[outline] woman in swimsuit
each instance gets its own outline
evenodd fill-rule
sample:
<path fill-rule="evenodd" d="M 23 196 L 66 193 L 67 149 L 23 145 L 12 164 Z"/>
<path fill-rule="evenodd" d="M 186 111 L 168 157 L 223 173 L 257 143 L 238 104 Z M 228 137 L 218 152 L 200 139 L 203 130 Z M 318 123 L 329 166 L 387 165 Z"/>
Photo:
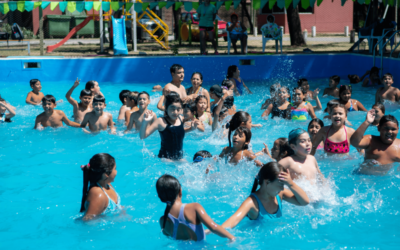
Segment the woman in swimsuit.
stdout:
<path fill-rule="evenodd" d="M 226 78 L 232 80 L 235 86 L 234 90 L 236 95 L 243 95 L 243 90 L 246 89 L 249 94 L 253 94 L 252 93 L 249 89 L 244 83 L 244 82 L 240 77 L 240 72 L 239 68 L 235 65 L 232 65 L 228 67 L 228 72 Z"/>
<path fill-rule="evenodd" d="M 272 120 L 274 117 L 282 118 L 286 118 L 288 111 L 287 113 L 287 108 L 290 104 L 290 102 L 286 99 L 290 98 L 289 91 L 288 87 L 281 87 L 278 92 L 278 96 L 277 100 L 270 104 L 269 105 L 262 115 L 267 120 L 270 113 L 271 115 Z"/>
<path fill-rule="evenodd" d="M 114 181 L 117 174 L 115 159 L 110 155 L 106 153 L 95 154 L 90 160 L 89 164 L 81 166 L 84 182 L 82 199 L 80 212 L 86 212 L 82 220 L 90 220 L 99 215 L 103 215 L 109 213 L 121 211 L 120 198 L 110 183 Z"/>
<path fill-rule="evenodd" d="M 317 134 L 324 125 L 323 121 L 318 118 L 315 118 L 311 120 L 308 126 L 308 132 L 311 138 L 313 141 Z M 322 142 L 318 145 L 317 150 L 325 148 L 324 147 L 323 142 Z"/>
<path fill-rule="evenodd" d="M 306 92 L 301 88 L 300 87 L 296 87 L 293 91 L 292 100 L 293 102 L 288 105 L 288 111 L 291 114 L 286 116 L 287 119 L 291 119 L 293 121 L 305 121 L 309 119 L 309 115 L 312 119 L 316 118 L 313 107 L 310 103 L 305 101 L 305 96 Z"/>
<path fill-rule="evenodd" d="M 206 89 L 202 87 L 203 79 L 203 77 L 201 73 L 199 72 L 194 72 L 192 75 L 191 79 L 192 87 L 190 87 L 187 89 L 186 90 L 187 95 L 192 99 L 190 100 L 194 100 L 200 95 L 204 95 L 207 99 L 207 110 L 205 111 L 210 111 L 210 97 L 209 93 Z"/>
<path fill-rule="evenodd" d="M 332 107 L 330 115 L 331 117 L 332 125 L 322 127 L 314 138 L 312 143 L 313 147 L 311 153 L 313 156 L 317 148 L 320 143 L 324 141 L 324 150 L 329 156 L 336 155 L 347 155 L 350 150 L 350 140 L 352 135 L 354 134 L 355 130 L 349 127 L 345 126 L 345 122 L 347 118 L 347 111 L 343 104 L 337 104 Z"/>
<path fill-rule="evenodd" d="M 341 85 L 339 89 L 339 103 L 345 105 L 345 107 L 349 112 L 356 111 L 367 111 L 365 107 L 364 107 L 362 103 L 354 99 L 351 99 L 352 92 L 352 88 L 351 85 Z"/>
<path fill-rule="evenodd" d="M 140 139 L 145 139 L 157 130 L 159 131 L 161 139 L 161 147 L 159 152 L 158 157 L 170 160 L 181 160 L 183 157 L 183 141 L 185 133 L 183 122 L 180 117 L 182 113 L 183 109 L 182 101 L 179 96 L 175 95 L 168 94 L 166 97 L 164 117 L 157 118 L 154 122 L 149 125 L 150 121 L 152 121 L 154 113 L 150 110 L 147 110 L 144 115 L 144 119 L 142 125 L 140 129 Z"/>
<path fill-rule="evenodd" d="M 194 114 L 196 118 L 202 122 L 207 124 L 211 126 L 212 124 L 212 117 L 211 113 L 206 111 L 208 106 L 209 106 L 207 98 L 203 95 L 199 95 L 194 102 L 196 107 Z"/>
<path fill-rule="evenodd" d="M 309 199 L 307 195 L 298 185 L 294 183 L 288 170 L 284 169 L 282 165 L 276 162 L 271 162 L 264 165 L 259 171 L 254 181 L 253 187 L 250 196 L 243 202 L 239 208 L 228 220 L 223 223 L 222 227 L 227 228 L 233 228 L 246 216 L 251 220 L 260 221 L 265 218 L 271 220 L 282 217 L 282 200 L 298 206 L 304 206 L 309 204 Z M 289 189 L 284 188 L 285 184 Z M 258 190 L 256 188 L 260 186 Z"/>
<path fill-rule="evenodd" d="M 159 221 L 164 235 L 169 236 L 176 240 L 186 240 L 201 241 L 206 239 L 203 223 L 212 232 L 221 237 L 227 238 L 232 241 L 236 238 L 212 220 L 201 205 L 197 203 L 190 203 L 186 204 L 182 203 L 182 190 L 179 182 L 175 177 L 165 174 L 157 180 L 156 186 L 157 194 L 161 201 L 167 205 L 163 215 Z"/>

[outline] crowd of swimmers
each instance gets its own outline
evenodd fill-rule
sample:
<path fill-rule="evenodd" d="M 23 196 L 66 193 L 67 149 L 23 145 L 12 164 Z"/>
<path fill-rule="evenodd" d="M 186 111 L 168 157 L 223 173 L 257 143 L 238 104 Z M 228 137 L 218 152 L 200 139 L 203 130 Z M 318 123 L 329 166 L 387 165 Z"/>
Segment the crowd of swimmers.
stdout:
<path fill-rule="evenodd" d="M 224 222 L 221 226 L 214 222 L 202 206 L 197 203 L 184 204 L 181 185 L 175 177 L 165 174 L 157 180 L 156 189 L 160 200 L 166 204 L 166 209 L 160 220 L 160 225 L 164 234 L 175 239 L 200 241 L 205 239 L 206 233 L 213 233 L 234 241 L 234 236 L 225 229 L 234 227 L 247 216 L 250 220 L 277 219 L 283 215 L 282 206 L 283 201 L 299 206 L 304 206 L 313 201 L 306 194 L 293 180 L 304 178 L 312 184 L 323 183 L 325 179 L 314 156 L 317 151 L 322 150 L 328 156 L 347 156 L 352 145 L 366 160 L 355 173 L 371 175 L 384 175 L 393 167 L 393 163 L 400 161 L 398 133 L 398 120 L 393 116 L 385 113 L 384 100 L 395 103 L 400 101 L 400 90 L 393 86 L 393 76 L 387 73 L 379 80 L 379 69 L 373 68 L 362 77 L 348 75 L 352 84 L 362 83 L 363 87 L 378 86 L 374 104 L 368 112 L 361 102 L 352 97 L 352 85 L 340 85 L 340 76 L 329 77 L 329 87 L 323 91 L 323 95 L 335 98 L 328 102 L 324 119 L 332 122 L 327 127 L 322 120 L 316 117 L 315 110 L 323 110 L 318 97 L 319 89 L 311 91 L 307 79 L 300 79 L 296 88 L 274 84 L 270 87 L 271 97 L 264 101 L 261 107 L 263 119 L 289 119 L 295 123 L 299 121 L 309 121 L 308 128 L 294 128 L 286 137 L 276 138 L 270 151 L 266 143 L 260 152 L 253 152 L 251 141 L 252 129 L 263 125 L 253 124 L 251 115 L 244 111 L 237 111 L 233 97 L 252 93 L 241 78 L 239 68 L 233 65 L 228 68 L 226 78 L 221 85 L 214 85 L 208 90 L 202 87 L 203 75 L 197 71 L 191 75 L 192 87 L 185 89 L 182 84 L 185 73 L 182 65 L 174 64 L 170 69 L 172 81 L 164 86 L 154 86 L 153 91 L 162 91 L 162 95 L 156 107 L 164 113 L 161 117 L 157 117 L 156 113 L 148 108 L 151 98 L 149 93 L 125 90 L 121 91 L 119 98 L 122 104 L 118 117 L 126 126 L 125 133 L 135 130 L 139 133 L 140 139 L 145 139 L 158 130 L 161 141 L 158 157 L 167 161 L 183 161 L 183 147 L 185 134 L 194 131 L 201 133 L 218 131 L 221 137 L 227 139 L 229 146 L 223 148 L 218 157 L 205 150 L 198 151 L 193 158 L 193 165 L 208 159 L 237 165 L 242 160 L 252 161 L 259 169 L 250 194 L 234 214 Z M 95 133 L 105 130 L 115 133 L 116 129 L 112 115 L 105 111 L 106 101 L 97 81 L 89 81 L 80 93 L 78 102 L 70 96 L 81 83 L 78 78 L 66 95 L 66 99 L 73 107 L 73 122 L 68 118 L 62 110 L 56 110 L 57 102 L 54 96 L 41 93 L 41 82 L 35 79 L 30 81 L 31 90 L 26 99 L 26 104 L 41 105 L 45 111 L 36 117 L 34 129 L 62 127 L 63 123 L 69 126 L 82 128 L 88 133 Z M 106 153 L 93 155 L 88 164 L 81 166 L 84 180 L 81 211 L 85 213 L 83 219 L 90 220 L 99 215 L 121 210 L 120 197 L 111 185 L 117 174 L 115 158 Z M 16 108 L 0 97 L 0 123 L 10 122 L 17 113 Z M 367 111 L 365 121 L 356 129 L 352 128 L 347 116 L 348 112 Z M 379 136 L 365 135 L 367 128 L 375 125 L 379 132 Z M 272 160 L 265 164 L 259 159 L 262 155 Z M 315 101 L 316 106 L 312 105 L 310 101 Z M 209 229 L 204 231 L 203 224 Z"/>

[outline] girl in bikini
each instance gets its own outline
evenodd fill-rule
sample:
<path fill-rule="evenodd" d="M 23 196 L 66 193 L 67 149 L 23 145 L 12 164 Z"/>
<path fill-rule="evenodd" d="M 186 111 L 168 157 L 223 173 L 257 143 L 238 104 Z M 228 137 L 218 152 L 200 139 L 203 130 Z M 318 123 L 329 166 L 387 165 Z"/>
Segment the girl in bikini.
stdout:
<path fill-rule="evenodd" d="M 199 95 L 196 99 L 194 103 L 195 103 L 196 109 L 194 112 L 195 118 L 201 121 L 202 122 L 207 124 L 211 126 L 212 124 L 212 116 L 210 112 L 206 112 L 208 106 L 209 106 L 207 102 L 208 102 L 207 98 L 203 95 Z"/>
<path fill-rule="evenodd" d="M 291 97 L 290 96 L 288 87 L 281 87 L 278 92 L 278 96 L 277 100 L 270 104 L 269 105 L 262 115 L 267 120 L 270 113 L 272 119 L 276 117 L 281 118 L 285 118 L 288 114 L 287 109 L 290 104 L 289 100 L 287 99 Z"/>
<path fill-rule="evenodd" d="M 95 154 L 90 160 L 89 164 L 81 166 L 84 181 L 80 212 L 86 212 L 82 220 L 91 220 L 98 216 L 121 211 L 122 207 L 120 203 L 120 197 L 113 188 L 111 184 L 114 180 L 117 174 L 115 159 L 110 155 L 106 153 Z"/>
<path fill-rule="evenodd" d="M 230 239 L 232 241 L 236 238 L 223 228 L 214 222 L 209 216 L 203 207 L 197 203 L 187 203 L 189 204 L 182 203 L 182 190 L 179 182 L 175 177 L 165 174 L 157 180 L 156 187 L 158 196 L 163 203 L 166 203 L 164 214 L 159 221 L 164 235 L 169 236 L 176 240 L 185 240 L 200 241 L 205 240 L 206 237 L 203 225 L 210 229 L 211 232 L 216 234 L 221 237 Z"/>
<path fill-rule="evenodd" d="M 310 103 L 305 101 L 305 94 L 306 92 L 300 87 L 295 87 L 293 91 L 292 98 L 292 102 L 288 107 L 288 112 L 290 112 L 290 115 L 289 115 L 285 118 L 290 119 L 293 121 L 305 121 L 309 119 L 310 116 L 312 119 L 316 118 L 313 107 Z"/>
<path fill-rule="evenodd" d="M 210 97 L 209 93 L 206 89 L 202 87 L 203 79 L 203 77 L 201 73 L 199 72 L 194 72 L 192 75 L 191 79 L 192 87 L 191 87 L 187 89 L 186 90 L 187 95 L 192 99 L 190 100 L 195 100 L 198 96 L 203 95 L 207 98 L 207 111 L 210 111 Z"/>
<path fill-rule="evenodd" d="M 317 134 L 324 125 L 323 121 L 318 118 L 315 118 L 311 120 L 308 126 L 308 132 L 311 138 L 313 141 Z M 318 145 L 317 150 L 325 148 L 322 142 Z"/>
<path fill-rule="evenodd" d="M 311 154 L 314 155 L 318 146 L 322 142 L 324 142 L 324 149 L 325 153 L 329 156 L 336 155 L 348 155 L 350 148 L 350 139 L 353 134 L 355 130 L 349 127 L 345 126 L 345 122 L 347 117 L 347 109 L 341 104 L 337 104 L 332 107 L 330 115 L 331 117 L 332 125 L 321 128 L 319 132 L 315 136 L 313 140 L 313 146 Z"/>
<path fill-rule="evenodd" d="M 341 85 L 339 89 L 339 103 L 344 105 L 348 112 L 357 111 L 367 111 L 363 104 L 355 99 L 351 99 L 352 92 L 352 88 L 351 85 Z"/>
<path fill-rule="evenodd" d="M 222 227 L 227 228 L 233 228 L 243 220 L 246 215 L 251 220 L 261 221 L 264 220 L 274 220 L 283 216 L 282 200 L 298 206 L 305 206 L 309 204 L 309 199 L 306 193 L 296 184 L 292 180 L 289 170 L 284 169 L 282 165 L 276 162 L 271 162 L 264 165 L 259 171 L 255 179 L 250 196 L 246 199 L 235 213 L 227 220 L 223 223 Z M 289 189 L 284 188 L 285 184 Z M 260 187 L 257 191 L 258 185 Z"/>

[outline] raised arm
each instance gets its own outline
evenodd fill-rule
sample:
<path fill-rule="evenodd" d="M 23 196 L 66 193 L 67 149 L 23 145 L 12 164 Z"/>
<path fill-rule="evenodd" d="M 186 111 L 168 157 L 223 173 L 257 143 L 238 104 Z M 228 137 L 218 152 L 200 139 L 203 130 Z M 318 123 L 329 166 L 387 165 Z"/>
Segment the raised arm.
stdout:
<path fill-rule="evenodd" d="M 318 95 L 320 91 L 318 87 L 317 90 L 316 88 L 313 92 L 313 99 L 316 100 L 316 105 L 317 106 L 313 107 L 315 111 L 322 110 L 322 106 L 320 101 Z"/>
<path fill-rule="evenodd" d="M 66 94 L 66 96 L 65 96 L 68 102 L 75 107 L 79 106 L 78 105 L 78 102 L 71 97 L 72 94 L 76 87 L 78 87 L 80 83 L 80 79 L 77 78 L 73 85 Z"/>
<path fill-rule="evenodd" d="M 325 129 L 323 128 L 321 128 L 318 132 L 316 136 L 315 137 L 312 142 L 312 146 L 311 155 L 315 155 L 317 147 L 318 147 L 320 143 L 324 141 Z"/>
<path fill-rule="evenodd" d="M 152 121 L 154 113 L 150 110 L 147 110 L 144 115 L 144 117 L 140 130 L 140 139 L 146 139 L 146 138 L 157 130 L 159 129 L 159 119 L 158 119 L 154 122 L 151 124 L 149 124 L 151 120 Z"/>
<path fill-rule="evenodd" d="M 370 144 L 371 140 L 371 136 L 364 136 L 364 134 L 367 129 L 374 120 L 376 115 L 374 108 L 373 110 L 368 111 L 366 119 L 359 127 L 354 133 L 351 137 L 350 140 L 351 145 L 357 148 L 366 149 Z"/>
<path fill-rule="evenodd" d="M 157 108 L 162 111 L 166 110 L 165 109 L 164 103 L 165 97 L 166 96 L 162 95 L 157 105 Z"/>
<path fill-rule="evenodd" d="M 232 91 L 226 91 L 223 96 L 217 103 L 217 106 L 214 111 L 213 116 L 212 131 L 214 132 L 217 128 L 219 124 L 219 115 L 224 103 L 225 99 L 232 94 Z"/>
<path fill-rule="evenodd" d="M 243 87 L 244 86 L 249 93 L 249 94 L 253 94 L 250 90 L 245 84 L 242 78 Z"/>
<path fill-rule="evenodd" d="M 213 221 L 206 212 L 205 210 L 200 204 L 196 203 L 195 206 L 196 215 L 205 226 L 212 232 L 216 234 L 221 237 L 227 238 L 233 241 L 236 238 L 232 235 L 225 229 Z"/>
<path fill-rule="evenodd" d="M 268 119 L 268 117 L 272 110 L 273 106 L 272 102 L 271 104 L 269 104 L 266 110 L 262 113 L 261 117 L 265 118 L 263 119 Z"/>
<path fill-rule="evenodd" d="M 268 146 L 264 143 L 263 142 L 264 146 L 264 148 L 259 152 L 254 154 L 257 156 L 258 156 L 266 154 L 272 159 L 272 157 L 269 151 Z"/>
<path fill-rule="evenodd" d="M 78 128 L 81 127 L 81 124 L 71 121 L 68 119 L 63 111 L 58 111 L 61 112 L 62 117 L 62 121 L 67 125 L 69 126 Z"/>
<path fill-rule="evenodd" d="M 304 190 L 300 188 L 297 184 L 294 183 L 291 177 L 290 172 L 288 169 L 287 172 L 281 172 L 278 177 L 279 181 L 289 187 L 290 190 L 286 189 L 285 188 L 282 192 L 282 196 L 283 200 L 295 205 L 302 206 L 308 205 L 310 201 L 307 195 Z"/>
<path fill-rule="evenodd" d="M 242 220 L 250 211 L 253 208 L 255 208 L 255 206 L 251 197 L 248 197 L 241 205 L 237 211 L 228 219 L 222 224 L 222 227 L 225 228 L 233 228 L 237 226 Z"/>
<path fill-rule="evenodd" d="M 9 119 L 15 116 L 16 114 L 15 110 L 13 109 L 11 105 L 4 102 L 0 102 L 0 106 L 2 106 L 6 108 L 6 110 L 10 111 L 8 112 L 10 113 L 6 114 L 6 118 Z"/>
<path fill-rule="evenodd" d="M 364 75 L 360 77 L 360 81 L 363 81 L 366 76 L 370 73 L 370 69 L 369 71 L 368 69 Z"/>

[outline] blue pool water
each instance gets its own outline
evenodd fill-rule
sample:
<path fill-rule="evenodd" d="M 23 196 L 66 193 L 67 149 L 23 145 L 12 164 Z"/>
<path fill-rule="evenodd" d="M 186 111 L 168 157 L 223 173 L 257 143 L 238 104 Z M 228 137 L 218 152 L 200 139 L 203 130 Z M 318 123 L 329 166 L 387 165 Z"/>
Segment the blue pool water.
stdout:
<path fill-rule="evenodd" d="M 3 82 L 0 86 L 1 96 L 17 108 L 18 113 L 11 124 L 1 124 L 0 142 L 2 221 L 0 225 L 0 248 L 27 249 L 47 248 L 58 249 L 124 249 L 128 248 L 143 249 L 175 248 L 186 249 L 206 249 L 217 248 L 248 249 L 252 248 L 313 249 L 398 248 L 400 241 L 398 226 L 400 222 L 400 173 L 395 169 L 385 176 L 363 176 L 350 174 L 363 160 L 352 146 L 349 158 L 326 158 L 319 154 L 317 158 L 322 172 L 329 180 L 329 187 L 312 188 L 304 181 L 297 181 L 310 195 L 324 200 L 317 206 L 296 207 L 283 202 L 283 217 L 278 220 L 259 223 L 245 219 L 231 233 L 237 237 L 236 242 L 231 243 L 214 235 L 207 236 L 207 240 L 202 243 L 173 241 L 162 235 L 158 221 L 166 206 L 159 201 L 155 188 L 156 179 L 164 173 L 175 175 L 183 185 L 183 202 L 199 202 L 216 222 L 221 224 L 232 215 L 249 194 L 258 169 L 251 163 L 242 163 L 236 166 L 217 164 L 209 174 L 205 175 L 206 163 L 202 165 L 183 164 L 179 165 L 162 163 L 156 156 L 160 146 L 159 134 L 155 133 L 143 142 L 136 133 L 123 135 L 123 127 L 119 125 L 117 135 L 111 135 L 106 132 L 95 135 L 88 135 L 77 129 L 66 127 L 58 129 L 33 130 L 35 116 L 42 112 L 42 108 L 25 105 L 24 101 L 30 84 Z M 126 209 L 123 214 L 105 217 L 99 220 L 87 223 L 81 223 L 79 212 L 82 188 L 82 173 L 79 165 L 86 164 L 93 155 L 102 152 L 108 152 L 116 158 L 118 173 L 114 185 Z M 264 141 L 270 148 L 275 138 L 287 136 L 289 131 L 297 127 L 306 128 L 308 123 L 296 123 L 280 120 L 261 120 L 260 105 L 269 96 L 268 85 L 272 82 L 248 82 L 249 87 L 256 94 L 235 98 L 237 109 L 249 112 L 253 118 L 253 123 L 261 123 L 264 127 L 253 130 L 252 142 L 254 151 L 261 151 Z M 184 141 L 185 159 L 190 161 L 196 151 L 205 149 L 216 155 L 228 144 L 227 139 L 220 139 L 208 130 L 205 134 L 193 133 L 187 134 Z M 107 100 L 107 110 L 116 119 L 120 105 L 118 94 L 120 90 L 127 89 L 151 92 L 151 84 L 123 84 L 101 83 L 100 87 Z M 71 118 L 73 109 L 63 96 L 74 82 L 42 82 L 43 91 L 65 101 L 57 106 Z M 353 98 L 362 102 L 366 108 L 370 109 L 374 101 L 375 90 L 354 85 Z M 365 120 L 365 112 L 352 112 L 348 118 L 356 128 Z M 311 90 L 318 86 L 322 89 L 328 84 L 326 79 L 311 80 Z M 152 93 L 151 109 L 155 110 L 160 93 Z M 367 133 L 377 134 L 376 128 L 369 128 Z M 321 98 L 324 107 L 331 98 Z M 400 111 L 390 111 L 399 119 Z M 293 80 L 287 79 L 280 82 L 293 84 Z M 78 97 L 81 87 L 73 95 L 74 99 Z M 321 119 L 324 115 L 320 110 L 316 115 Z M 203 84 L 209 88 L 210 82 Z M 262 161 L 269 161 L 265 156 Z"/>

